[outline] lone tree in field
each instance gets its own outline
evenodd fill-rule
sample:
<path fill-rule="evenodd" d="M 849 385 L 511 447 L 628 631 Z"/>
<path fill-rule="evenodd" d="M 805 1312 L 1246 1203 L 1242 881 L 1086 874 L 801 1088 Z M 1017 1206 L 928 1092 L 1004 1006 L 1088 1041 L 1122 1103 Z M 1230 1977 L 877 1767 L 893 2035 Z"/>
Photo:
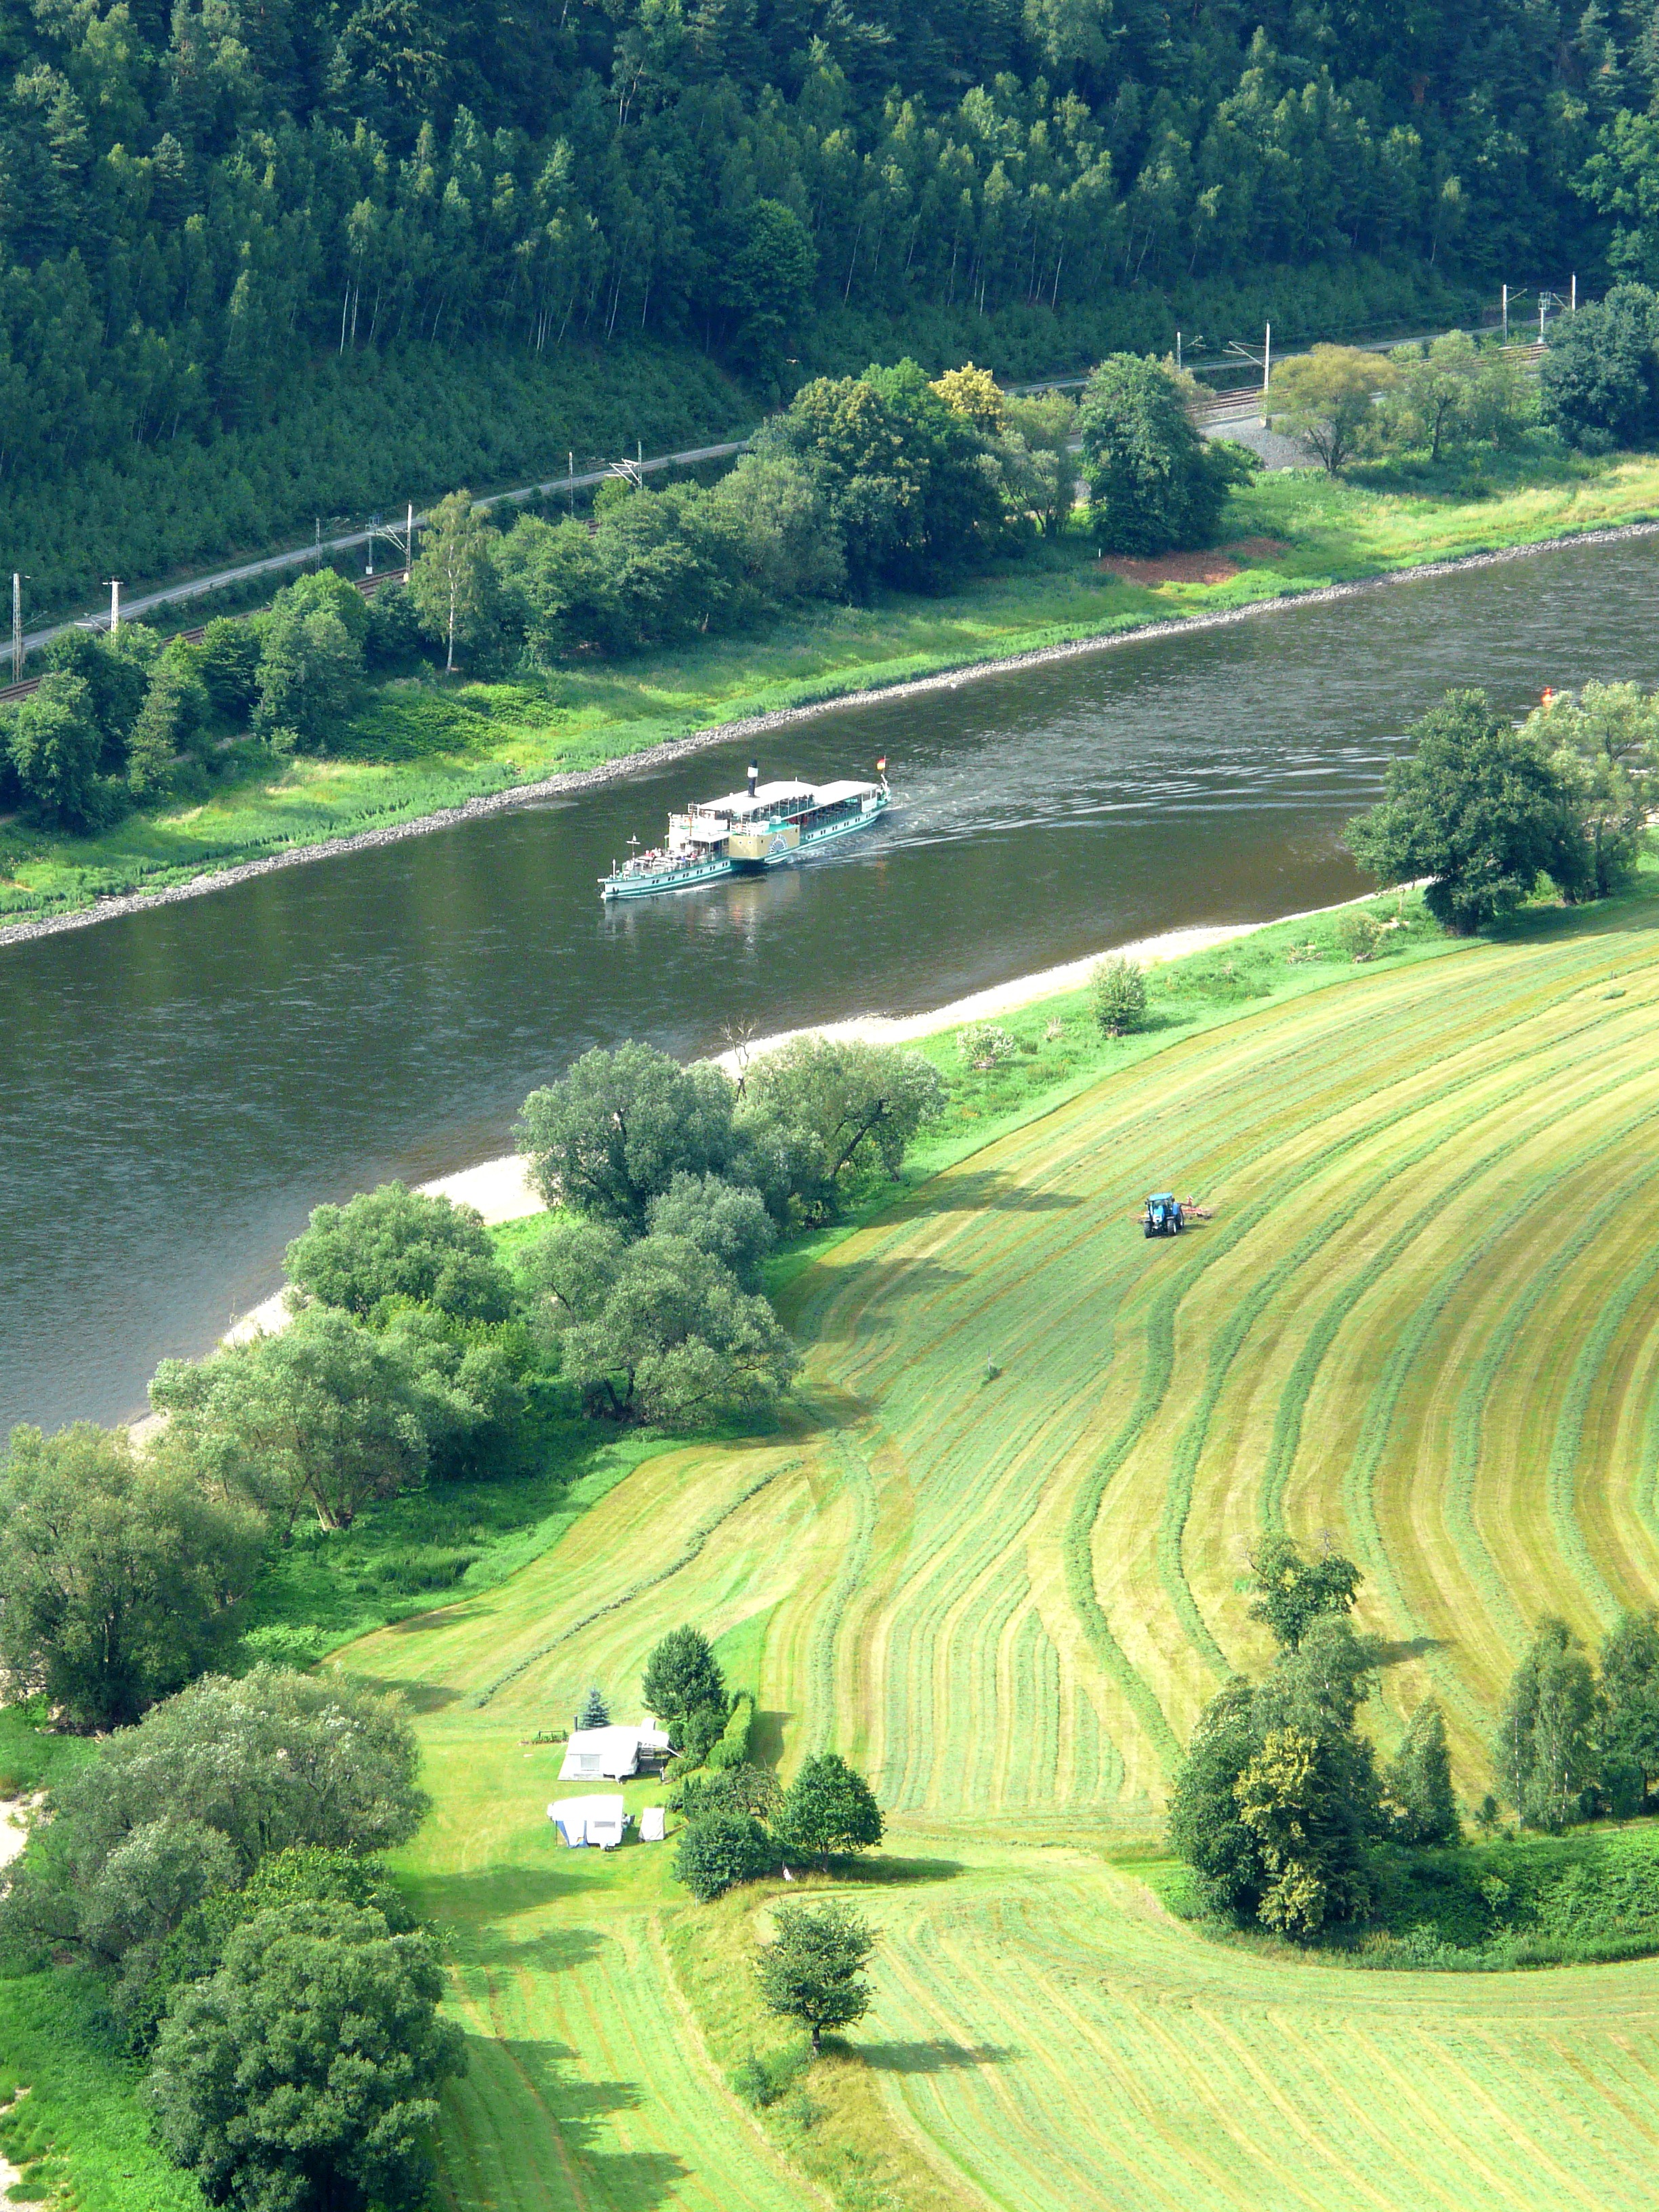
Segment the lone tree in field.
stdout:
<path fill-rule="evenodd" d="M 1401 374 L 1393 362 L 1376 354 L 1357 349 L 1325 344 L 1284 361 L 1273 376 L 1267 403 L 1271 422 L 1313 449 L 1328 474 L 1336 475 L 1352 457 L 1375 422 L 1376 399 L 1395 385 Z"/>
<path fill-rule="evenodd" d="M 1571 893 L 1583 879 L 1583 836 L 1573 816 L 1568 789 L 1534 733 L 1515 728 L 1494 713 L 1484 690 L 1452 690 L 1413 726 L 1414 750 L 1387 769 L 1382 803 L 1347 823 L 1344 840 L 1362 866 L 1388 885 L 1428 878 L 1424 902 L 1436 920 L 1455 934 L 1468 935 L 1519 906 L 1531 894 L 1540 873 L 1550 873 Z"/>
<path fill-rule="evenodd" d="M 866 1781 L 836 1753 L 826 1753 L 806 1759 L 786 1793 L 777 1826 L 784 1848 L 803 1856 L 817 1856 L 826 1868 L 830 1856 L 873 1847 L 882 1842 L 884 1818 Z"/>
<path fill-rule="evenodd" d="M 1249 1617 L 1267 1626 L 1283 1650 L 1297 1650 L 1310 1622 L 1322 1614 L 1350 1613 L 1363 1575 L 1354 1564 L 1334 1550 L 1310 1561 L 1290 1537 L 1280 1536 L 1267 1539 L 1249 1559 L 1256 1595 L 1249 1608 Z"/>
<path fill-rule="evenodd" d="M 776 1908 L 774 1942 L 762 1947 L 755 1965 L 762 1997 L 771 2011 L 807 2027 L 815 2052 L 821 2048 L 823 2032 L 850 2026 L 864 2016 L 871 2002 L 871 1988 L 860 1973 L 875 1948 L 875 1933 L 846 1905 L 833 1904 L 817 1908 L 785 1905 Z"/>

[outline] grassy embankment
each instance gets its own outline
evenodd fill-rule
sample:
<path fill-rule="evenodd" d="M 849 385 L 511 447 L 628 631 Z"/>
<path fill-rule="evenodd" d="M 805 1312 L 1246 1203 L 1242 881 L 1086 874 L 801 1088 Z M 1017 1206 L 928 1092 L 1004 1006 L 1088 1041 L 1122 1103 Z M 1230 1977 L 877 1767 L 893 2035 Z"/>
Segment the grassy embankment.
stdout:
<path fill-rule="evenodd" d="M 1397 471 L 1370 488 L 1298 474 L 1265 477 L 1232 501 L 1223 538 L 1270 541 L 1282 550 L 1240 553 L 1241 572 L 1224 583 L 1128 583 L 1097 568 L 1093 544 L 1081 529 L 1023 565 L 936 599 L 889 595 L 872 607 L 829 609 L 793 617 L 763 635 L 645 655 L 624 664 L 570 668 L 544 684 L 442 684 L 435 677 L 396 682 L 369 696 L 332 758 L 278 763 L 251 739 L 231 744 L 220 772 L 187 803 L 139 814 L 92 840 L 40 834 L 16 821 L 0 828 L 0 923 L 72 909 L 132 889 L 161 887 L 274 850 L 417 817 L 518 783 L 595 765 L 717 723 L 1018 653 L 1237 606 L 1413 565 L 1659 515 L 1659 459 L 1626 457 L 1595 462 L 1538 448 L 1472 474 L 1464 470 Z"/>
<path fill-rule="evenodd" d="M 1057 1100 L 818 1253 L 783 1292 L 809 1353 L 800 1412 L 776 1436 L 659 1453 L 624 1479 L 511 1581 L 356 1644 L 339 1662 L 410 1696 L 440 1809 L 408 1863 L 425 1903 L 454 1927 L 475 2070 L 447 2108 L 446 2184 L 454 2206 L 814 2202 L 805 2178 L 781 2198 L 773 2154 L 801 2154 L 842 2205 L 1146 2206 L 1466 2207 L 1472 2198 L 1632 2209 L 1650 2201 L 1659 1961 L 1571 1966 L 1545 1976 L 1382 1974 L 1272 1947 L 1218 1946 L 1170 1915 L 1134 1867 L 1197 1710 L 1230 1669 L 1267 1656 L 1242 1588 L 1246 1549 L 1264 1526 L 1333 1537 L 1365 1568 L 1359 1619 L 1389 1649 L 1374 1723 L 1386 1749 L 1425 1690 L 1445 1701 L 1466 1798 L 1487 1786 L 1486 1731 L 1531 1623 L 1554 1610 L 1585 1635 L 1659 1591 L 1659 1384 L 1650 1131 L 1659 1101 L 1659 899 L 1650 887 L 1607 909 L 1534 915 L 1500 941 L 1420 949 L 1358 974 L 1287 957 L 1285 930 L 1207 961 L 1231 1004 L 1176 988 L 1114 1073 L 1064 1077 Z M 781 1769 L 831 1742 L 866 1765 L 890 1814 L 895 1875 L 858 1893 L 883 1931 L 876 2008 L 841 2061 L 752 2118 L 708 2070 L 787 2043 L 755 2012 L 742 1958 L 763 1893 L 705 1913 L 672 1900 L 663 1851 L 564 1856 L 544 1821 L 558 1753 L 528 1741 L 594 1680 L 624 1706 L 651 1642 L 678 1620 L 703 1623 L 756 1689 Z M 1172 1182 L 1213 1199 L 1216 1218 L 1175 1244 L 1146 1244 L 1133 1217 L 1143 1190 Z M 1061 1032 L 984 1084 L 1025 1087 Z"/>

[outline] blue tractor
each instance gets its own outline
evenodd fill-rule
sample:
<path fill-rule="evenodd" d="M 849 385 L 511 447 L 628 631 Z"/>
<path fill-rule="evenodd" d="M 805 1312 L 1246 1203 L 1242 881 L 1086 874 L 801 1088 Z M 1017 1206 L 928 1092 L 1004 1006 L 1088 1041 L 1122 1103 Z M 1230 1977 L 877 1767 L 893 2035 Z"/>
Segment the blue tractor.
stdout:
<path fill-rule="evenodd" d="M 1144 1234 L 1146 1237 L 1180 1235 L 1185 1224 L 1182 1205 L 1173 1194 L 1155 1194 L 1146 1200 L 1144 1219 Z"/>

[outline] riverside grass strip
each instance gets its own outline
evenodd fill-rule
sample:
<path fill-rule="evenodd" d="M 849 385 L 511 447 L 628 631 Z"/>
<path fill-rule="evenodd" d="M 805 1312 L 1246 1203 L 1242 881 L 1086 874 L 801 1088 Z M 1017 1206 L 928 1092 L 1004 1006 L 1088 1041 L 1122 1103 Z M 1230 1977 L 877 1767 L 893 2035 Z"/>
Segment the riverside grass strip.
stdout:
<path fill-rule="evenodd" d="M 458 1996 L 480 2041 L 472 2082 L 447 2108 L 445 2153 L 454 2205 L 769 2203 L 779 2179 L 715 2079 L 661 2053 L 687 2027 L 653 1960 L 676 1904 L 665 1853 L 557 1854 L 544 1819 L 557 1755 L 518 1740 L 593 1680 L 626 1698 L 651 1642 L 681 1620 L 745 1642 L 787 1777 L 807 1749 L 828 1742 L 865 1761 L 890 1812 L 890 1854 L 854 1892 L 883 1930 L 874 2011 L 856 2033 L 869 2093 L 965 2205 L 1210 2212 L 1464 2212 L 1470 2202 L 1633 2208 L 1649 2203 L 1659 2063 L 1659 1960 L 1520 1976 L 1389 1974 L 1202 1940 L 1100 1856 L 1132 1850 L 1155 1824 L 1173 1760 L 1218 1671 L 1266 1657 L 1241 1579 L 1246 1550 L 1265 1524 L 1353 1547 L 1368 1569 L 1359 1617 L 1388 1646 L 1379 1737 L 1431 1686 L 1443 1694 L 1465 1802 L 1489 1785 L 1486 1738 L 1509 1670 L 1543 1611 L 1594 1638 L 1616 1602 L 1659 1596 L 1659 1539 L 1650 1496 L 1659 1451 L 1659 1278 L 1650 1261 L 1659 1065 L 1659 896 L 1647 888 L 1614 908 L 1528 919 L 1514 935 L 1266 1000 L 1101 1075 L 820 1252 L 786 1294 L 807 1356 L 804 1406 L 776 1440 L 670 1449 L 641 1464 L 510 1582 L 359 1644 L 343 1663 L 411 1693 L 438 1811 L 408 1863 L 428 1908 L 459 1929 Z M 1172 1179 L 1216 1198 L 1215 1221 L 1168 1246 L 1140 1238 L 1136 1201 Z M 532 1649 L 546 1649 L 481 1711 L 465 1700 Z M 851 2169 L 817 2177 L 844 2212 L 865 2212 Z"/>

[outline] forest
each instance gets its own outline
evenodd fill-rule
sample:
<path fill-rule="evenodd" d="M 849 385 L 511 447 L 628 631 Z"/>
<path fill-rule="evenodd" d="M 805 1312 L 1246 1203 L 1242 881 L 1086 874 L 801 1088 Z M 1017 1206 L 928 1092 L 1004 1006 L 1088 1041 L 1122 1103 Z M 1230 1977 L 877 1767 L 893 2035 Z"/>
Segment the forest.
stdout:
<path fill-rule="evenodd" d="M 503 441 L 501 466 L 622 434 L 625 404 L 551 371 L 626 347 L 617 383 L 653 378 L 638 349 L 696 349 L 764 404 L 805 379 L 908 349 L 934 368 L 969 350 L 1006 374 L 1051 372 L 1118 345 L 1163 346 L 1179 319 L 1225 337 L 1269 307 L 1315 336 L 1518 287 L 1653 274 L 1655 24 L 1643 8 L 1484 7 L 1203 4 L 1183 16 L 1150 0 L 940 0 L 903 9 L 889 0 L 619 0 L 540 12 L 493 0 L 441 11 L 415 0 L 37 1 L 3 17 L 8 88 L 0 122 L 0 536 L 26 568 L 52 523 L 94 532 L 127 501 L 135 524 L 205 446 L 228 510 L 193 500 L 144 550 L 152 568 L 300 521 L 343 500 L 368 502 L 486 475 L 491 456 L 464 389 L 470 377 L 530 376 L 537 417 Z M 672 427 L 725 427 L 742 397 L 713 373 Z M 439 448 L 414 459 L 431 484 L 380 483 L 401 457 L 395 426 Z M 383 363 L 402 380 L 385 421 L 372 401 Z M 330 433 L 354 409 L 349 453 Z"/>

